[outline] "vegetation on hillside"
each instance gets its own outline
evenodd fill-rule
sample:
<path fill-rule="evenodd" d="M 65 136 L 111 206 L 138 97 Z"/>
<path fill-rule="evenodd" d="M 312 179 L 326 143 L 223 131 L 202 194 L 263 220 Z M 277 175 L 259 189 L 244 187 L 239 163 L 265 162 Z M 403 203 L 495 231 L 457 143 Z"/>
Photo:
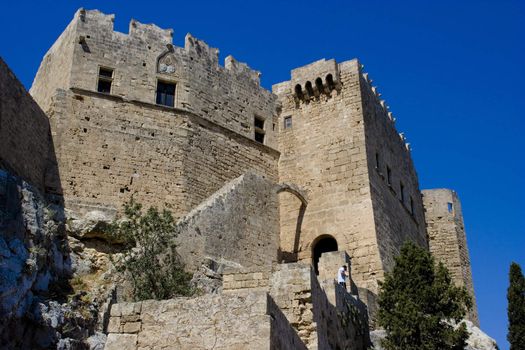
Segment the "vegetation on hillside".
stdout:
<path fill-rule="evenodd" d="M 510 344 L 510 350 L 520 350 L 525 349 L 525 279 L 520 266 L 517 263 L 513 262 L 510 267 L 509 276 L 510 283 L 507 291 L 508 307 L 508 315 L 509 325 L 507 338 Z"/>
<path fill-rule="evenodd" d="M 391 272 L 385 274 L 385 281 L 380 285 L 379 301 L 378 324 L 386 330 L 387 335 L 382 344 L 386 350 L 455 350 L 464 349 L 469 335 L 462 320 L 472 304 L 471 298 L 465 288 L 454 286 L 448 271 L 441 262 L 436 265 L 432 256 L 428 251 L 412 243 L 404 243 L 399 256 L 395 257 L 395 266 Z"/>
<path fill-rule="evenodd" d="M 177 231 L 174 219 L 171 213 L 167 210 L 159 211 L 156 207 L 151 207 L 143 214 L 141 205 L 132 199 L 124 205 L 124 217 L 110 226 L 109 231 L 112 236 L 124 244 L 124 255 L 118 259 L 112 258 L 117 270 L 125 275 L 132 285 L 133 291 L 133 297 L 136 301 L 150 299 L 162 300 L 171 298 L 175 296 L 187 296 L 193 293 L 190 283 L 191 275 L 184 271 L 184 266 L 180 261 L 175 250 L 176 246 L 174 240 Z"/>

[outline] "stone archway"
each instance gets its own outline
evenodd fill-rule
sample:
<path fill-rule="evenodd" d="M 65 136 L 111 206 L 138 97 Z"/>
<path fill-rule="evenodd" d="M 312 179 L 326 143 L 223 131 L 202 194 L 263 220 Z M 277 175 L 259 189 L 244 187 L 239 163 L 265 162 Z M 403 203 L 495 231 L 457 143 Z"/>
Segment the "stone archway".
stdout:
<path fill-rule="evenodd" d="M 297 261 L 297 255 L 301 233 L 303 220 L 308 203 L 305 192 L 299 188 L 294 184 L 286 183 L 278 184 L 277 193 L 280 194 L 280 208 L 281 230 L 280 260 L 287 263 Z"/>
<path fill-rule="evenodd" d="M 318 268 L 319 259 L 323 253 L 328 252 L 334 251 L 338 251 L 338 244 L 335 238 L 329 235 L 325 235 L 317 238 L 312 245 L 312 262 L 316 275 L 320 274 Z"/>

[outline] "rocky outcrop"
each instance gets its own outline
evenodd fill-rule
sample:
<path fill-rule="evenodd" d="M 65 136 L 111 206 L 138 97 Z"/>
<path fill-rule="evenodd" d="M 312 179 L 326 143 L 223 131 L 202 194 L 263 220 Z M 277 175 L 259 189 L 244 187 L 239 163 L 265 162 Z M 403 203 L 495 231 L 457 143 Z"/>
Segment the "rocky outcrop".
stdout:
<path fill-rule="evenodd" d="M 466 323 L 467 329 L 470 335 L 467 341 L 467 345 L 466 350 L 497 350 L 499 349 L 495 340 L 489 336 L 476 326 L 469 320 L 463 321 Z M 380 329 L 370 332 L 370 336 L 371 340 L 374 345 L 374 350 L 383 350 L 383 347 L 381 347 L 381 342 L 386 336 L 385 330 Z"/>
<path fill-rule="evenodd" d="M 46 348 L 71 349 L 101 349 L 106 338 L 101 332 L 104 327 L 104 310 L 108 309 L 113 297 L 112 285 L 97 282 L 89 285 L 80 277 L 101 273 L 98 269 L 107 270 L 107 266 L 100 262 L 100 253 L 95 254 L 75 237 L 68 237 L 66 227 L 66 216 L 59 200 L 44 197 L 39 190 L 19 178 L 0 170 L 0 317 L 0 342 L 5 349 L 42 349 Z"/>

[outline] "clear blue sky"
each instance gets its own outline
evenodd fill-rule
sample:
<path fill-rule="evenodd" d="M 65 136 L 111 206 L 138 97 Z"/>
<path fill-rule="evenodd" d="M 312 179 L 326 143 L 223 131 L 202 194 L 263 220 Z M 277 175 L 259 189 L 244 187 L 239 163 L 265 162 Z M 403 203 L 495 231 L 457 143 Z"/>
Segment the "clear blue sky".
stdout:
<path fill-rule="evenodd" d="M 262 1 L 258 3 L 247 1 L 90 1 L 2 1 L 0 5 L 0 53 L 26 87 L 30 86 L 42 57 L 71 19 L 77 8 L 83 7 L 116 14 L 115 28 L 127 33 L 129 18 L 174 29 L 174 44 L 181 46 L 187 31 L 220 49 L 222 57 L 231 54 L 263 73 L 262 84 L 266 87 L 289 78 L 289 70 L 324 57 L 342 61 L 358 57 L 365 66 L 397 118 L 399 131 L 405 132 L 413 147 L 413 155 L 420 179 L 421 188 L 449 187 L 458 191 L 463 205 L 474 280 L 482 328 L 497 340 L 502 349 L 508 349 L 506 338 L 506 295 L 508 267 L 513 260 L 525 267 L 525 257 L 524 124 L 525 102 L 523 85 L 525 81 L 525 0 L 481 1 L 373 1 Z"/>

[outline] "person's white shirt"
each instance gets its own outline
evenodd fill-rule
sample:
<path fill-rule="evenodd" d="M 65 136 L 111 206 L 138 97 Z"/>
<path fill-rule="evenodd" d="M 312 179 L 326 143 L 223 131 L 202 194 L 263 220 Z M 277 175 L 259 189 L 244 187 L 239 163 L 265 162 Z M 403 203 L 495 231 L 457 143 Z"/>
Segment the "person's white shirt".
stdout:
<path fill-rule="evenodd" d="M 343 282 L 342 283 L 346 282 L 345 275 L 346 277 L 346 273 L 344 267 L 340 267 L 338 271 L 337 282 L 339 283 Z"/>

